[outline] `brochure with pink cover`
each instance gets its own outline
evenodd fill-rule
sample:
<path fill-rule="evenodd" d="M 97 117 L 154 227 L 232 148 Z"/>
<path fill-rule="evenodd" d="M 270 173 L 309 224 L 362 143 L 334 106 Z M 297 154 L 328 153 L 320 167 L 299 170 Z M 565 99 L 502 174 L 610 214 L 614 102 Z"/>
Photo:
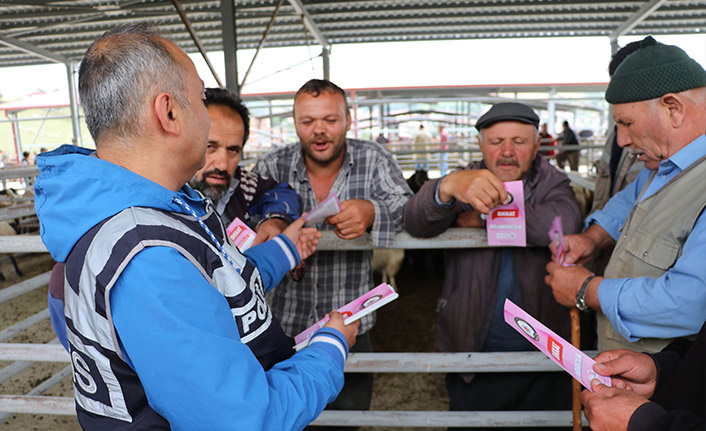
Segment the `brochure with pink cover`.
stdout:
<path fill-rule="evenodd" d="M 341 209 L 340 203 L 335 192 L 331 192 L 325 199 L 305 214 L 305 222 L 310 225 L 318 223 L 324 220 L 330 216 L 339 213 Z"/>
<path fill-rule="evenodd" d="M 565 262 L 565 247 L 563 231 L 562 222 L 561 216 L 557 215 L 554 219 L 550 229 L 548 233 L 550 240 L 553 243 L 556 257 L 559 264 L 563 266 L 571 266 Z"/>
<path fill-rule="evenodd" d="M 520 333 L 541 351 L 569 373 L 585 387 L 591 391 L 590 382 L 595 378 L 605 385 L 611 386 L 611 378 L 597 374 L 593 369 L 594 360 L 549 329 L 508 299 L 505 299 L 504 314 L 505 321 Z"/>
<path fill-rule="evenodd" d="M 508 193 L 509 202 L 503 205 L 499 205 L 491 210 L 486 219 L 486 224 L 488 243 L 491 246 L 509 246 L 526 247 L 526 229 L 524 204 L 523 181 L 512 181 L 503 183 Z"/>
<path fill-rule="evenodd" d="M 397 298 L 399 295 L 392 287 L 385 283 L 382 283 L 370 291 L 345 305 L 337 310 L 343 315 L 345 325 L 349 324 L 357 320 Z M 295 336 L 295 350 L 299 350 L 307 346 L 309 340 L 317 330 L 324 326 L 328 320 L 328 315 L 316 323 L 299 334 Z"/>
<path fill-rule="evenodd" d="M 227 227 L 226 232 L 233 242 L 242 253 L 250 247 L 255 239 L 256 234 L 248 225 L 238 218 L 236 217 L 231 224 Z"/>

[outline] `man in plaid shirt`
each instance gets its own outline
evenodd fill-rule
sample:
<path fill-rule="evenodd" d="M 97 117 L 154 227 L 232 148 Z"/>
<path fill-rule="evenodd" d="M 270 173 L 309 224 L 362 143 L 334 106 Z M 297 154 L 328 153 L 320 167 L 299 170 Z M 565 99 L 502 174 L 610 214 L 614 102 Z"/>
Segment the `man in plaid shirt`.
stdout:
<path fill-rule="evenodd" d="M 294 99 L 294 123 L 300 142 L 275 150 L 259 160 L 254 170 L 260 176 L 288 183 L 302 198 L 303 211 L 308 211 L 334 191 L 341 202 L 341 212 L 316 225 L 319 230 L 333 230 L 338 237 L 347 240 L 359 237 L 368 231 L 375 247 L 389 247 L 401 225 L 404 205 L 412 194 L 397 163 L 385 149 L 377 143 L 346 138 L 346 133 L 350 128 L 351 118 L 345 94 L 341 88 L 329 81 L 312 79 L 299 89 Z M 271 294 L 269 298 L 274 313 L 281 322 L 286 334 L 292 337 L 324 317 L 327 312 L 340 307 L 373 288 L 373 276 L 371 266 L 372 250 L 357 251 L 320 251 L 309 257 L 296 275 L 285 279 Z M 332 408 L 346 410 L 365 410 L 369 408 L 372 385 L 372 374 L 347 374 L 344 388 Z M 369 331 L 374 324 L 375 317 L 373 312 L 362 319 L 355 351 L 371 351 Z"/>

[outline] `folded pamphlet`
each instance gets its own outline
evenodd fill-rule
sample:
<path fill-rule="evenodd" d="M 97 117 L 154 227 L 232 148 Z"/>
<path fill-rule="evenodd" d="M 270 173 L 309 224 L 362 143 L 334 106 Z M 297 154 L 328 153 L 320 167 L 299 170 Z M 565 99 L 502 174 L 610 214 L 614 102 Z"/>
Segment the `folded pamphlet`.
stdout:
<path fill-rule="evenodd" d="M 548 233 L 550 240 L 553 243 L 556 257 L 558 263 L 563 266 L 573 266 L 565 262 L 565 246 L 561 216 L 557 215 L 554 219 L 550 229 Z"/>
<path fill-rule="evenodd" d="M 509 196 L 508 203 L 494 207 L 486 218 L 486 224 L 488 243 L 491 246 L 509 246 L 526 247 L 526 232 L 524 202 L 523 181 L 513 181 L 503 183 Z"/>
<path fill-rule="evenodd" d="M 249 226 L 237 217 L 236 217 L 231 224 L 227 227 L 226 231 L 229 237 L 240 251 L 243 252 L 249 248 L 255 240 L 256 234 Z"/>
<path fill-rule="evenodd" d="M 306 224 L 311 225 L 321 222 L 330 216 L 339 213 L 341 209 L 340 203 L 335 192 L 332 192 L 331 194 L 304 215 Z"/>
<path fill-rule="evenodd" d="M 589 390 L 591 390 L 591 380 L 596 379 L 608 386 L 612 386 L 610 377 L 599 375 L 593 370 L 594 360 L 559 336 L 508 299 L 505 299 L 504 316 L 506 322 L 521 334 L 536 347 L 560 366 Z"/>
<path fill-rule="evenodd" d="M 392 287 L 385 283 L 382 283 L 370 291 L 345 305 L 337 310 L 343 315 L 345 325 L 349 324 L 357 320 L 388 303 L 396 299 L 399 295 Z M 328 315 L 299 334 L 295 336 L 295 350 L 299 351 L 308 345 L 309 340 L 317 330 L 324 326 L 329 319 Z"/>

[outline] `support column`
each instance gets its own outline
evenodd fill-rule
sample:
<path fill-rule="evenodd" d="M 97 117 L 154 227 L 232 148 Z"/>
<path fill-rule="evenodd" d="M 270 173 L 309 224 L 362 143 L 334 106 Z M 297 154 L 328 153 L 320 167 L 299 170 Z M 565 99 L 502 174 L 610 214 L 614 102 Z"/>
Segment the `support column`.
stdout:
<path fill-rule="evenodd" d="M 70 106 L 72 129 L 73 136 L 72 137 L 72 144 L 83 146 L 79 139 L 80 134 L 79 115 L 76 93 L 75 76 L 76 69 L 74 63 L 70 62 L 66 64 L 68 82 L 68 86 Z"/>
<path fill-rule="evenodd" d="M 354 125 L 353 123 L 354 131 L 354 138 L 358 140 L 358 129 L 359 125 L 358 120 L 358 106 L 355 100 L 355 92 L 353 89 L 350 93 L 351 95 L 350 97 L 354 114 Z"/>
<path fill-rule="evenodd" d="M 226 88 L 237 96 L 240 96 L 240 92 L 238 76 L 237 61 L 237 46 L 236 21 L 235 8 L 234 4 L 235 0 L 221 0 L 220 8 L 221 13 L 222 36 L 224 55 L 224 60 L 226 83 Z"/>
<path fill-rule="evenodd" d="M 324 79 L 330 81 L 330 63 L 329 52 L 327 48 L 323 48 L 325 49 L 322 49 L 322 57 L 323 75 Z"/>
<path fill-rule="evenodd" d="M 12 120 L 11 125 L 16 155 L 16 165 L 19 165 L 22 156 L 23 148 L 22 150 L 21 135 L 20 124 L 18 120 L 18 111 L 6 112 L 6 116 Z"/>
<path fill-rule="evenodd" d="M 553 86 L 549 91 L 548 112 L 548 129 L 549 133 L 554 134 L 556 130 L 556 101 L 554 100 L 556 96 L 556 90 Z"/>

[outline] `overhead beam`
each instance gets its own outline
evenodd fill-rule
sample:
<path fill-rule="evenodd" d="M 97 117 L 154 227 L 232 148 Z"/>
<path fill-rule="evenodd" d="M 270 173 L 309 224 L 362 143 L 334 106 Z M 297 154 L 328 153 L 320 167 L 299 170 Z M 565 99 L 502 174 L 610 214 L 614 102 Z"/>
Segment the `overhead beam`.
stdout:
<path fill-rule="evenodd" d="M 211 63 L 201 42 L 185 12 L 179 0 L 171 0 L 185 27 L 203 58 L 208 67 L 209 68 L 219 87 L 223 88 L 224 87 L 214 67 Z"/>
<path fill-rule="evenodd" d="M 303 16 L 305 24 L 308 29 L 314 36 L 321 46 L 328 52 L 330 52 L 330 45 L 328 41 L 324 36 L 301 1 L 302 0 L 288 0 L 297 13 Z"/>
<path fill-rule="evenodd" d="M 222 44 L 224 55 L 224 60 L 226 83 L 226 88 L 236 95 L 240 96 L 240 90 L 238 78 L 237 57 L 237 45 L 236 20 L 234 0 L 221 0 L 220 4 L 222 37 Z"/>
<path fill-rule="evenodd" d="M 636 12 L 615 30 L 610 35 L 611 41 L 617 40 L 621 36 L 629 32 L 644 20 L 653 12 L 658 9 L 660 6 L 668 0 L 652 0 L 648 2 Z"/>
<path fill-rule="evenodd" d="M 246 83 L 247 79 L 264 44 L 268 36 L 276 18 L 282 4 L 284 0 L 279 0 L 274 10 L 270 20 L 260 41 L 256 49 L 255 53 L 247 70 L 240 85 L 241 89 Z"/>
<path fill-rule="evenodd" d="M 50 61 L 59 63 L 70 64 L 70 59 L 62 55 L 20 40 L 10 37 L 0 35 L 0 44 L 15 48 L 24 52 L 44 58 Z"/>

